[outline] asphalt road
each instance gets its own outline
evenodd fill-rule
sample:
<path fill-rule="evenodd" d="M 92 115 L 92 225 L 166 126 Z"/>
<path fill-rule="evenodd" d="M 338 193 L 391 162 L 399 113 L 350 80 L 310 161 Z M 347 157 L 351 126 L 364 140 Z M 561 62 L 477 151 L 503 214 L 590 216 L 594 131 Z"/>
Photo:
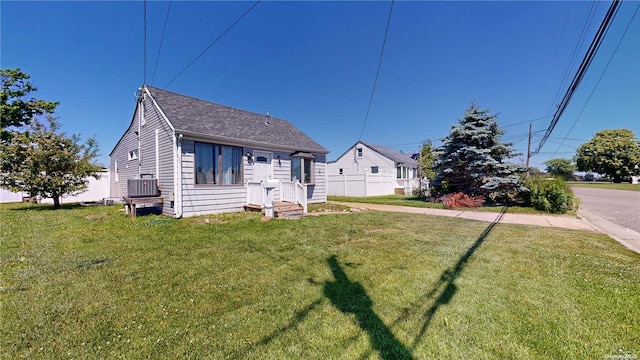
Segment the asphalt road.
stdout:
<path fill-rule="evenodd" d="M 618 225 L 624 227 L 640 232 L 640 192 L 634 191 L 604 189 L 577 187 L 572 187 L 573 192 L 580 200 L 580 206 L 584 209 Z"/>

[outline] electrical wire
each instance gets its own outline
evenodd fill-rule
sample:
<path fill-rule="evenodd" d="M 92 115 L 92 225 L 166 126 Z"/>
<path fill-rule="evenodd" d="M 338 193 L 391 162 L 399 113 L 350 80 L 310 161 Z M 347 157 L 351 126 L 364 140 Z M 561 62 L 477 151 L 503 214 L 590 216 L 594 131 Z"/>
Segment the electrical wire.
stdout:
<path fill-rule="evenodd" d="M 147 62 L 147 1 L 145 0 L 143 2 L 143 10 L 144 38 L 144 42 L 143 49 L 144 47 L 143 66 L 143 84 L 146 84 Z"/>
<path fill-rule="evenodd" d="M 210 49 L 214 45 L 228 32 L 239 22 L 260 3 L 261 0 L 258 0 L 247 10 L 237 19 L 225 30 L 211 43 L 198 55 L 187 65 L 173 78 L 162 88 L 164 89 L 167 87 L 180 76 L 192 65 Z"/>
<path fill-rule="evenodd" d="M 585 103 L 580 112 L 574 121 L 571 127 L 566 135 L 562 140 L 562 141 L 556 150 L 556 153 L 568 138 L 584 111 L 595 92 L 604 75 L 624 38 L 629 28 L 640 8 L 640 5 L 638 5 L 623 33 L 615 48 L 608 61 L 601 73 L 595 85 Z"/>
<path fill-rule="evenodd" d="M 165 19 L 163 30 L 159 47 L 157 55 L 153 73 L 151 83 L 151 85 L 153 85 L 159 60 L 159 58 L 161 51 L 167 25 L 170 11 L 172 2 L 172 0 L 169 0 L 169 2 Z"/>
<path fill-rule="evenodd" d="M 548 138 L 554 129 L 556 125 L 569 103 L 590 65 L 592 60 L 600 46 L 606 32 L 620 4 L 620 0 L 614 0 L 600 26 L 587 52 L 562 101 L 560 105 L 556 111 L 552 120 L 536 150 L 532 152 L 532 156 L 537 154 L 541 149 Z"/>
<path fill-rule="evenodd" d="M 542 120 L 547 119 L 553 117 L 553 115 L 549 115 L 547 116 L 541 117 L 530 120 L 520 122 L 501 126 L 501 128 L 506 128 L 519 125 L 528 123 Z"/>
<path fill-rule="evenodd" d="M 376 87 L 381 67 L 385 46 L 388 32 L 394 3 L 394 0 L 391 0 L 391 4 L 390 7 L 386 26 L 380 55 L 377 69 L 374 82 L 366 113 L 361 132 L 358 141 L 360 141 L 364 132 L 369 114 Z"/>

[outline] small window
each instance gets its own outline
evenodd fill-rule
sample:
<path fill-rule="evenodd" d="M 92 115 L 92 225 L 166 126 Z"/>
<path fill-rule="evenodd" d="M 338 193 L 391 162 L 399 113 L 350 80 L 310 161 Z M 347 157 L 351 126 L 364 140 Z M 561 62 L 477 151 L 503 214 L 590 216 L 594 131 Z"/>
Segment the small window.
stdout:
<path fill-rule="evenodd" d="M 357 148 L 357 157 L 363 157 L 363 149 L 361 148 Z"/>
<path fill-rule="evenodd" d="M 114 163 L 115 182 L 119 182 L 119 174 L 118 163 L 117 159 Z"/>
<path fill-rule="evenodd" d="M 138 149 L 134 149 L 136 150 L 129 151 L 128 155 L 128 159 L 130 160 L 134 160 L 138 159 Z"/>
<path fill-rule="evenodd" d="M 372 166 L 371 169 L 371 173 L 373 174 L 377 174 L 379 171 L 379 167 L 377 166 Z"/>
<path fill-rule="evenodd" d="M 255 161 L 261 163 L 268 163 L 268 158 L 263 156 L 258 156 Z"/>
<path fill-rule="evenodd" d="M 341 167 L 339 170 L 339 174 L 342 175 L 343 175 L 343 170 Z"/>
<path fill-rule="evenodd" d="M 291 158 L 291 181 L 299 181 L 304 184 L 314 184 L 314 174 L 315 168 L 313 159 L 299 158 Z"/>

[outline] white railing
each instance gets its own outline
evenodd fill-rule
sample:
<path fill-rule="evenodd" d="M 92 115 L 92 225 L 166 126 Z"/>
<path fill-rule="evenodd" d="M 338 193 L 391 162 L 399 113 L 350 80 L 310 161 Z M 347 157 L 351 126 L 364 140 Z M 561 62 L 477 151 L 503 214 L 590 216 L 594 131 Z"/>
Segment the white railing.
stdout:
<path fill-rule="evenodd" d="M 246 182 L 246 188 L 247 204 L 250 205 L 264 206 L 265 196 L 266 191 L 263 182 Z"/>
<path fill-rule="evenodd" d="M 295 185 L 297 198 L 296 201 L 299 204 L 303 207 L 303 214 L 307 214 L 307 185 L 304 185 L 296 181 Z"/>
<path fill-rule="evenodd" d="M 281 181 L 280 193 L 281 195 L 281 201 L 285 201 L 300 204 L 303 208 L 303 213 L 307 214 L 307 186 L 302 184 L 297 181 Z"/>
<path fill-rule="evenodd" d="M 303 213 L 307 214 L 307 186 L 300 183 L 301 182 L 285 181 L 280 181 L 279 187 L 279 191 L 274 193 L 274 197 L 273 201 L 280 201 L 296 203 L 303 207 Z M 266 194 L 267 191 L 264 182 L 255 182 L 248 181 L 245 186 L 246 190 L 246 200 L 248 205 L 265 206 Z"/>
<path fill-rule="evenodd" d="M 296 188 L 295 186 L 296 182 L 290 181 L 281 181 L 280 186 L 280 193 L 281 201 L 293 202 L 297 203 Z"/>

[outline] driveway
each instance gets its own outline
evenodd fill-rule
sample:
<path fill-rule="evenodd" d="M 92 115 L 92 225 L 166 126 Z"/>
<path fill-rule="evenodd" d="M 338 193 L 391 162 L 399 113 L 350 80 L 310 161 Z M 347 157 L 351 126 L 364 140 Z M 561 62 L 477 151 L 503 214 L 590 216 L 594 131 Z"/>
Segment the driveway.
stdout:
<path fill-rule="evenodd" d="M 640 192 L 634 191 L 603 189 L 580 187 L 572 187 L 573 192 L 580 200 L 580 205 L 581 209 L 594 214 L 617 225 L 639 232 L 640 232 Z"/>

